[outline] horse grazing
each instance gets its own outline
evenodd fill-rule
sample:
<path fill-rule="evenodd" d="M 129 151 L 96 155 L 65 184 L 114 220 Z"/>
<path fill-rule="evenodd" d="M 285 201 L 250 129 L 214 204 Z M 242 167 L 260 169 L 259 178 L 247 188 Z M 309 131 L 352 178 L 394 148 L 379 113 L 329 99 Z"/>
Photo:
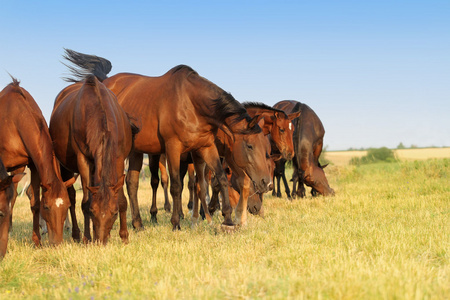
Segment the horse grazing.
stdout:
<path fill-rule="evenodd" d="M 65 79 L 74 83 L 61 91 L 56 98 L 50 122 L 50 133 L 52 137 L 56 155 L 64 168 L 63 174 L 79 173 L 81 177 L 83 190 L 82 210 L 84 215 L 84 234 L 83 241 L 91 241 L 90 220 L 92 216 L 94 240 L 106 244 L 112 227 L 120 212 L 120 229 L 119 234 L 124 243 L 128 241 L 128 234 L 126 219 L 127 202 L 123 190 L 124 176 L 124 161 L 132 149 L 132 126 L 126 114 L 117 101 L 114 94 L 101 82 L 111 70 L 111 63 L 106 59 L 95 56 L 88 56 L 97 64 L 85 64 L 84 59 L 87 55 L 66 49 L 64 58 L 76 66 L 70 68 L 75 77 Z M 70 192 L 72 205 L 70 210 L 73 224 L 72 235 L 75 241 L 80 241 L 80 233 L 75 214 L 75 193 L 74 191 Z"/>
<path fill-rule="evenodd" d="M 0 93 L 0 119 L 2 123 L 0 130 L 0 156 L 7 171 L 15 174 L 23 172 L 27 165 L 31 172 L 32 195 L 30 204 L 33 215 L 33 229 L 32 240 L 39 247 L 41 239 L 39 227 L 39 218 L 41 213 L 47 224 L 49 236 L 49 243 L 53 245 L 60 244 L 63 239 L 63 226 L 70 203 L 66 187 L 72 185 L 75 180 L 73 178 L 64 183 L 61 177 L 59 166 L 55 156 L 47 124 L 36 102 L 28 92 L 20 86 L 18 79 L 12 78 L 13 82 L 4 88 Z M 11 203 L 13 209 L 16 197 L 14 196 Z M 42 186 L 42 202 L 39 194 Z"/>
<path fill-rule="evenodd" d="M 5 256 L 7 247 L 8 239 L 8 235 L 10 226 L 11 208 L 11 203 L 16 196 L 17 196 L 17 192 L 15 186 L 20 180 L 24 175 L 24 173 L 9 175 L 6 170 L 0 157 L 0 260 Z"/>
<path fill-rule="evenodd" d="M 253 187 L 255 192 L 262 193 L 267 192 L 272 186 L 272 180 L 268 181 L 264 189 L 258 188 L 248 175 L 256 171 L 251 169 L 256 167 L 267 175 L 271 180 L 271 176 L 266 161 L 270 156 L 270 147 L 265 147 L 268 142 L 264 132 L 248 136 L 236 135 L 234 143 L 225 132 L 219 130 L 215 142 L 220 155 L 225 159 L 225 161 L 237 178 L 237 183 L 240 194 L 239 200 L 235 209 L 235 214 L 236 222 L 241 225 L 245 225 L 247 221 L 247 207 L 250 188 Z M 213 196 L 209 205 L 207 213 L 205 210 L 205 216 L 208 221 L 210 220 L 210 214 L 215 212 L 216 207 L 220 206 L 218 202 L 218 196 Z M 253 155 L 250 160 L 246 159 L 242 155 L 246 149 L 250 149 Z M 260 127 L 263 127 L 264 121 L 263 115 L 257 115 L 254 117 L 258 119 Z M 193 220 L 195 221 L 198 214 L 198 209 L 196 209 L 196 203 L 194 202 Z M 244 138 L 244 142 L 239 140 Z M 246 148 L 241 148 L 242 144 Z M 197 176 L 199 175 L 197 171 Z"/>
<path fill-rule="evenodd" d="M 191 153 L 197 173 L 203 167 L 199 166 L 205 164 L 218 176 L 221 186 L 221 191 L 224 196 L 224 204 L 222 208 L 224 219 L 223 225 L 228 226 L 234 225 L 231 218 L 231 209 L 228 195 L 227 182 L 214 141 L 215 136 L 219 128 L 223 130 L 232 138 L 238 134 L 246 135 L 258 133 L 262 130 L 258 125 L 256 119 L 251 119 L 244 107 L 230 95 L 213 83 L 202 77 L 190 67 L 184 65 L 180 65 L 173 68 L 160 77 L 150 77 L 141 75 L 125 73 L 117 74 L 105 80 L 104 84 L 115 93 L 120 104 L 128 114 L 142 122 L 141 131 L 136 137 L 134 144 L 135 148 L 129 158 L 129 170 L 127 174 L 127 185 L 133 217 L 133 227 L 138 228 L 142 227 L 137 200 L 137 193 L 140 170 L 142 166 L 143 153 L 154 155 L 165 153 L 168 164 L 170 180 L 170 190 L 173 200 L 173 209 L 171 221 L 174 230 L 180 228 L 181 194 L 180 159 L 183 154 Z M 266 189 L 267 185 L 271 180 L 265 172 L 255 167 L 250 176 L 259 189 Z M 248 156 L 252 158 L 252 151 L 250 147 L 244 150 Z M 201 184 L 202 196 L 206 193 L 206 185 Z"/>
<path fill-rule="evenodd" d="M 292 100 L 284 100 L 275 104 L 274 107 L 283 110 L 288 113 L 301 111 L 301 116 L 293 121 L 295 129 L 294 134 L 294 142 L 295 156 L 293 160 L 294 167 L 294 191 L 296 186 L 295 181 L 298 180 L 299 188 L 296 192 L 299 197 L 305 197 L 304 183 L 312 188 L 313 195 L 317 192 L 325 196 L 334 195 L 334 190 L 329 185 L 323 169 L 326 166 L 321 166 L 319 162 L 319 157 L 322 151 L 323 145 L 323 140 L 325 132 L 323 125 L 319 118 L 315 113 L 308 105 Z M 285 185 L 286 181 L 284 177 Z"/>
<path fill-rule="evenodd" d="M 263 193 L 257 192 L 251 185 L 250 187 L 247 206 L 247 210 L 254 215 L 264 216 L 263 197 Z M 229 182 L 230 203 L 232 207 L 236 207 L 239 202 L 240 192 L 240 188 L 238 184 L 238 177 L 227 167 L 227 175 Z M 281 158 L 281 154 L 271 154 L 270 156 L 266 155 L 266 163 L 270 174 L 273 178 L 274 167 L 275 169 L 275 161 L 277 161 Z M 266 153 L 270 153 L 271 149 L 271 141 L 269 136 L 266 136 L 266 141 L 265 145 L 266 149 Z"/>

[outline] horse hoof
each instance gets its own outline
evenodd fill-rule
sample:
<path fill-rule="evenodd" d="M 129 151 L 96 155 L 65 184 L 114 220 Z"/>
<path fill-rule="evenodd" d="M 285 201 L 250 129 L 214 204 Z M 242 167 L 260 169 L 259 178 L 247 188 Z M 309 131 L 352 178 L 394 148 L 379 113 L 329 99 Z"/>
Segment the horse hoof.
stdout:
<path fill-rule="evenodd" d="M 153 215 L 151 217 L 151 221 L 153 224 L 157 224 L 158 222 L 157 221 L 157 217 Z"/>
<path fill-rule="evenodd" d="M 142 221 L 133 221 L 132 224 L 133 228 L 137 231 L 140 231 L 144 229 L 143 226 Z"/>
<path fill-rule="evenodd" d="M 178 224 L 179 225 L 174 225 L 172 231 L 180 231 L 181 229 L 180 225 Z"/>
<path fill-rule="evenodd" d="M 164 208 L 167 213 L 170 213 L 171 211 L 171 206 L 169 205 L 170 206 L 165 206 Z"/>
<path fill-rule="evenodd" d="M 221 230 L 226 233 L 232 233 L 238 230 L 239 226 L 233 225 L 232 226 L 223 224 L 221 226 Z"/>

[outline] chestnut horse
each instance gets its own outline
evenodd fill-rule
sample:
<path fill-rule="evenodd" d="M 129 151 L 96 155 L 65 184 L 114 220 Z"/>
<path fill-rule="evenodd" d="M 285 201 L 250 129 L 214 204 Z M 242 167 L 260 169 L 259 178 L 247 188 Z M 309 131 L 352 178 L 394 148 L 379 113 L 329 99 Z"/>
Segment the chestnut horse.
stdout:
<path fill-rule="evenodd" d="M 91 241 L 90 226 L 90 220 L 92 216 L 94 239 L 106 245 L 112 226 L 120 213 L 120 229 L 119 234 L 124 243 L 128 241 L 128 234 L 126 219 L 127 202 L 123 190 L 124 176 L 124 161 L 132 149 L 132 127 L 126 114 L 117 101 L 114 94 L 103 85 L 102 81 L 111 69 L 111 63 L 102 57 L 89 56 L 96 64 L 85 64 L 83 60 L 87 55 L 66 49 L 65 58 L 78 67 L 69 67 L 75 77 L 65 79 L 74 83 L 61 91 L 56 98 L 50 122 L 50 133 L 52 137 L 56 155 L 68 174 L 79 173 L 81 177 L 83 190 L 82 210 L 84 215 L 84 234 L 83 241 Z M 80 241 L 80 231 L 77 224 L 75 213 L 75 200 L 73 196 L 71 210 L 73 226 L 72 236 L 76 241 Z"/>
<path fill-rule="evenodd" d="M 235 214 L 236 222 L 240 225 L 246 225 L 247 219 L 247 204 L 250 188 L 253 187 L 256 192 L 264 193 L 270 189 L 272 185 L 271 179 L 268 183 L 265 189 L 259 189 L 254 182 L 248 175 L 256 171 L 251 169 L 258 165 L 258 169 L 263 169 L 266 173 L 270 175 L 266 160 L 270 152 L 265 145 L 267 140 L 263 132 L 253 135 L 251 140 L 240 141 L 240 139 L 246 139 L 245 135 L 237 135 L 234 142 L 230 139 L 226 133 L 219 129 L 215 142 L 220 155 L 224 157 L 225 161 L 232 171 L 237 177 L 237 183 L 239 187 L 240 194 L 240 198 L 235 210 Z M 244 160 L 240 158 L 245 148 L 250 148 L 253 154 L 252 160 Z M 198 216 L 198 202 L 194 200 L 192 221 L 196 223 Z M 218 197 L 214 197 L 217 203 L 213 203 L 213 198 L 211 198 L 210 206 L 214 208 L 219 206 L 218 201 Z M 200 177 L 205 172 L 200 172 L 196 169 L 197 178 L 199 183 L 203 182 Z M 210 222 L 210 217 L 209 209 L 204 211 L 206 219 Z M 258 115 L 260 128 L 264 123 L 262 115 Z M 207 206 L 202 202 L 202 207 Z"/>
<path fill-rule="evenodd" d="M 293 112 L 288 116 L 284 111 L 274 108 L 262 103 L 250 102 L 245 102 L 244 106 L 251 117 L 258 116 L 263 120 L 262 128 L 264 136 L 270 134 L 271 141 L 277 147 L 279 152 L 287 158 L 292 158 L 294 154 L 294 147 L 292 139 L 293 129 L 291 121 L 299 116 L 301 112 Z M 261 207 L 262 203 L 257 203 L 262 196 L 262 192 L 259 193 L 259 198 L 254 195 L 259 192 L 253 189 L 251 185 L 245 185 L 245 174 L 238 170 L 233 162 L 226 158 L 226 161 L 230 167 L 236 180 L 237 188 L 241 196 L 236 212 L 238 217 L 243 213 L 246 214 L 246 210 L 248 206 L 248 195 L 252 195 L 252 200 L 251 207 Z M 259 160 L 261 164 L 272 165 L 265 160 L 270 159 L 271 149 L 269 140 L 261 134 L 260 139 L 260 145 L 257 147 L 264 151 L 263 159 Z M 234 148 L 229 145 L 225 146 L 227 140 L 223 138 L 223 134 L 217 136 L 222 138 L 217 141 L 220 155 L 225 156 L 225 149 L 229 149 L 234 152 Z M 219 206 L 217 190 L 216 188 L 209 204 L 209 212 L 212 214 Z M 254 208 L 252 212 L 258 212 Z M 221 148 L 224 152 L 221 154 Z"/>
<path fill-rule="evenodd" d="M 181 194 L 180 159 L 182 155 L 191 152 L 196 170 L 205 164 L 218 176 L 224 201 L 222 212 L 224 219 L 223 226 L 233 226 L 226 179 L 214 141 L 215 135 L 219 127 L 232 137 L 241 134 L 249 137 L 261 132 L 261 128 L 257 125 L 257 118 L 252 120 L 243 106 L 228 93 L 201 76 L 190 67 L 184 65 L 180 65 L 173 68 L 160 77 L 150 77 L 141 75 L 125 73 L 118 74 L 109 78 L 104 81 L 105 85 L 115 93 L 120 104 L 128 114 L 142 122 L 141 132 L 135 137 L 135 149 L 129 157 L 129 170 L 127 176 L 127 185 L 133 217 L 133 227 L 138 228 L 142 227 L 142 222 L 138 213 L 137 194 L 139 175 L 142 164 L 143 153 L 154 155 L 165 153 L 170 177 L 170 190 L 173 200 L 173 209 L 171 221 L 174 230 L 180 228 Z M 241 159 L 252 160 L 255 165 L 249 175 L 260 190 L 265 190 L 271 179 L 267 171 L 257 164 L 250 147 L 242 146 L 244 154 Z M 206 194 L 206 186 L 201 184 L 202 195 Z"/>
<path fill-rule="evenodd" d="M 294 112 L 288 115 L 284 111 L 267 105 L 262 103 L 252 102 L 244 102 L 243 104 L 251 118 L 259 114 L 264 120 L 264 124 L 262 128 L 265 135 L 270 134 L 270 139 L 284 159 L 291 160 L 294 155 L 293 133 L 294 129 L 291 121 L 298 117 L 301 113 L 300 111 Z"/>
<path fill-rule="evenodd" d="M 285 100 L 279 102 L 274 105 L 275 108 L 281 109 L 288 113 L 292 113 L 297 111 L 301 111 L 300 117 L 294 120 L 293 123 L 295 128 L 294 137 L 295 156 L 293 160 L 294 168 L 294 190 L 296 180 L 299 180 L 299 188 L 296 194 L 300 197 L 305 197 L 304 183 L 312 188 L 312 195 L 317 192 L 325 196 L 334 195 L 334 190 L 329 185 L 323 169 L 319 162 L 319 157 L 322 151 L 323 145 L 323 140 L 325 132 L 323 125 L 319 118 L 315 113 L 308 105 L 292 100 Z"/>
<path fill-rule="evenodd" d="M 16 196 L 17 198 L 17 192 L 15 186 L 20 180 L 24 175 L 24 173 L 9 175 L 6 170 L 0 157 L 0 260 L 5 256 L 7 247 L 8 239 L 8 235 L 10 226 L 11 208 L 11 203 Z"/>
<path fill-rule="evenodd" d="M 7 171 L 15 173 L 22 173 L 27 165 L 31 172 L 32 199 L 30 203 L 33 216 L 33 230 L 32 239 L 37 246 L 41 245 L 40 240 L 39 218 L 41 213 L 47 224 L 50 245 L 60 244 L 63 239 L 63 228 L 70 202 L 66 187 L 74 183 L 74 178 L 65 183 L 62 181 L 58 163 L 55 156 L 47 124 L 40 109 L 30 94 L 24 89 L 20 87 L 18 79 L 12 78 L 13 82 L 3 89 L 0 93 L 0 119 L 2 123 L 0 130 L 0 156 Z M 13 207 L 16 197 L 13 197 L 11 207 Z M 42 186 L 42 202 L 39 194 Z"/>

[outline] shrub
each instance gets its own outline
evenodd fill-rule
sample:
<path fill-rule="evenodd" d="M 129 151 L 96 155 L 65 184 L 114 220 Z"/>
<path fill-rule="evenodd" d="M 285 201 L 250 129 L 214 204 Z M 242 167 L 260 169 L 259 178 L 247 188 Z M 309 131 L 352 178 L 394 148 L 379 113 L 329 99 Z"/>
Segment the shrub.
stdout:
<path fill-rule="evenodd" d="M 371 148 L 367 150 L 367 154 L 364 156 L 359 158 L 355 157 L 351 159 L 350 164 L 355 165 L 367 164 L 379 162 L 392 162 L 397 161 L 395 157 L 394 152 L 386 147 L 382 147 L 380 148 Z"/>

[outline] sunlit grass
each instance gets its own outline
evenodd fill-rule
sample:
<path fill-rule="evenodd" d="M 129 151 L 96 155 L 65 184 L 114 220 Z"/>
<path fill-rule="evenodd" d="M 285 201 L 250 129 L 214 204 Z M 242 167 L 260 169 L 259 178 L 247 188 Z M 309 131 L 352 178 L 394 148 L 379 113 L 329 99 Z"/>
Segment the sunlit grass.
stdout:
<path fill-rule="evenodd" d="M 211 226 L 204 222 L 191 229 L 185 200 L 183 207 L 186 219 L 182 220 L 182 231 L 171 231 L 170 215 L 163 210 L 162 189 L 158 201 L 158 225 L 150 224 L 150 188 L 148 183 L 141 183 L 140 195 L 141 209 L 145 231 L 133 232 L 129 217 L 130 243 L 124 246 L 118 235 L 118 225 L 116 221 L 108 246 L 75 244 L 67 231 L 64 244 L 56 248 L 49 247 L 44 236 L 44 246 L 38 250 L 31 243 L 31 214 L 28 200 L 24 197 L 18 199 L 14 214 L 14 226 L 10 236 L 7 256 L 0 264 L 0 299 L 29 298 L 87 299 L 122 298 L 192 299 L 233 298 L 305 299 L 314 298 L 363 299 L 445 299 L 450 297 L 450 268 L 449 264 L 450 230 L 450 176 L 449 160 L 434 160 L 422 162 L 405 162 L 359 166 L 328 166 L 327 171 L 330 184 L 336 191 L 336 196 L 331 198 L 321 197 L 290 201 L 267 196 L 265 200 L 265 219 L 249 215 L 248 226 L 233 233 L 224 233 L 220 228 L 222 217 L 217 213 Z M 77 208 L 80 221 L 82 216 L 78 203 Z M 76 195 L 81 198 L 81 190 Z"/>

